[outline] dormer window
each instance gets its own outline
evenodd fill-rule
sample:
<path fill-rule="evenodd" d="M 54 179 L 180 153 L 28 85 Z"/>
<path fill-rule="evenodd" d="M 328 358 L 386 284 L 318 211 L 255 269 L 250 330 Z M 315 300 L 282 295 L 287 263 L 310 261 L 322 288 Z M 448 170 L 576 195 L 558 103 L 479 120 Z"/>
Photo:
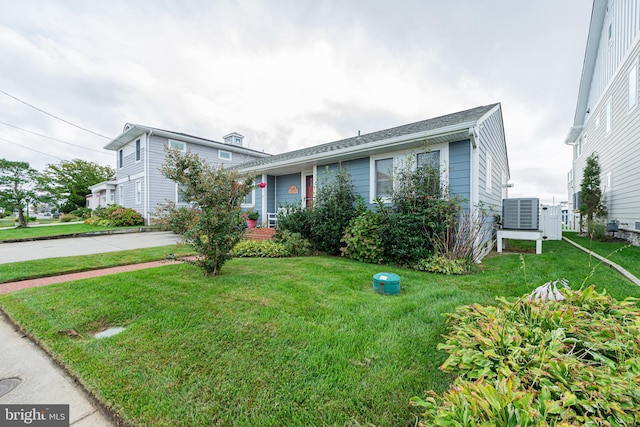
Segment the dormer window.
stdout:
<path fill-rule="evenodd" d="M 233 132 L 223 137 L 224 142 L 225 144 L 241 146 L 243 145 L 243 139 L 244 137 L 240 134 Z"/>

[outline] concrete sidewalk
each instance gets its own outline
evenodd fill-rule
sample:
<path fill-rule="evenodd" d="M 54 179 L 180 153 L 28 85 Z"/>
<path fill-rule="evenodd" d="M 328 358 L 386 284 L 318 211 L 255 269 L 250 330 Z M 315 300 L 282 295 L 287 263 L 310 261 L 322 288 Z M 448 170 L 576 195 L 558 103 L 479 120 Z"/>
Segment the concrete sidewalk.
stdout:
<path fill-rule="evenodd" d="M 19 383 L 14 389 L 5 394 L 0 396 L 0 404 L 34 404 L 42 405 L 69 404 L 70 426 L 79 427 L 109 427 L 118 425 L 99 410 L 92 402 L 86 394 L 83 388 L 50 359 L 48 355 L 10 323 L 4 314 L 0 313 L 0 341 L 1 345 L 0 358 L 0 382 L 4 379 L 18 379 Z"/>

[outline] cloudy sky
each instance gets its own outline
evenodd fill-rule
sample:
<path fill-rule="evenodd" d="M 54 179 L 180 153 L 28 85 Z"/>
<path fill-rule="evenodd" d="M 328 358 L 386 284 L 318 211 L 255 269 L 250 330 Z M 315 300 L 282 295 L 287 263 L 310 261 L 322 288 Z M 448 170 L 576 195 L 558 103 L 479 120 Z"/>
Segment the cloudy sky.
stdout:
<path fill-rule="evenodd" d="M 235 131 L 245 135 L 246 146 L 274 154 L 370 132 L 501 101 L 513 184 L 510 197 L 540 197 L 546 204 L 566 199 L 566 173 L 570 167 L 571 149 L 563 143 L 573 120 L 592 3 L 587 0 L 177 0 L 0 0 L 0 158 L 27 162 L 40 171 L 48 164 L 80 158 L 115 167 L 115 154 L 101 148 L 129 122 L 181 132 L 221 141 L 223 135 Z M 44 112 L 93 132 L 78 129 Z"/>

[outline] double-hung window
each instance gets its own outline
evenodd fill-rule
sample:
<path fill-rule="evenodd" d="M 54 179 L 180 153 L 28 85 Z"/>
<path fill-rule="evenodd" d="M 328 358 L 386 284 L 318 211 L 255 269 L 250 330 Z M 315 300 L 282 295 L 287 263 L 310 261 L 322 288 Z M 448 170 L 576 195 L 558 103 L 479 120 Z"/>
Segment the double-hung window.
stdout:
<path fill-rule="evenodd" d="M 390 198 L 393 192 L 393 157 L 376 159 L 374 164 L 375 166 L 375 178 L 374 199 L 379 197 L 385 200 Z"/>

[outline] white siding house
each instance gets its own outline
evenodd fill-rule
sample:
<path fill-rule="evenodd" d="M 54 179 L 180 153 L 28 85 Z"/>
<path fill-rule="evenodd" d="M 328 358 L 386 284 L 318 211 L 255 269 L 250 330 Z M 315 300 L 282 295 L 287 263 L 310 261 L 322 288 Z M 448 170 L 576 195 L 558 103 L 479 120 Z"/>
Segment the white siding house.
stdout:
<path fill-rule="evenodd" d="M 602 172 L 601 178 L 604 202 L 608 212 L 608 221 L 617 221 L 621 231 L 618 235 L 640 244 L 640 113 L 639 103 L 640 19 L 640 0 L 594 0 L 574 121 L 565 142 L 574 147 L 572 168 L 568 175 L 569 214 L 574 213 L 574 222 L 580 206 L 580 187 L 587 157 L 595 152 L 598 156 Z"/>
<path fill-rule="evenodd" d="M 133 208 L 141 214 L 147 223 L 152 223 L 158 205 L 165 203 L 169 200 L 181 204 L 177 184 L 163 176 L 160 170 L 166 156 L 165 147 L 176 148 L 198 154 L 211 165 L 238 166 L 255 159 L 269 156 L 268 154 L 243 147 L 243 136 L 237 133 L 232 133 L 224 137 L 224 143 L 214 141 L 185 134 L 134 124 L 126 124 L 122 133 L 103 148 L 113 151 L 116 157 L 116 179 L 92 187 L 92 199 L 102 200 L 102 191 L 107 193 L 106 204 L 116 204 L 129 208 Z M 99 204 L 104 206 L 104 201 Z"/>

